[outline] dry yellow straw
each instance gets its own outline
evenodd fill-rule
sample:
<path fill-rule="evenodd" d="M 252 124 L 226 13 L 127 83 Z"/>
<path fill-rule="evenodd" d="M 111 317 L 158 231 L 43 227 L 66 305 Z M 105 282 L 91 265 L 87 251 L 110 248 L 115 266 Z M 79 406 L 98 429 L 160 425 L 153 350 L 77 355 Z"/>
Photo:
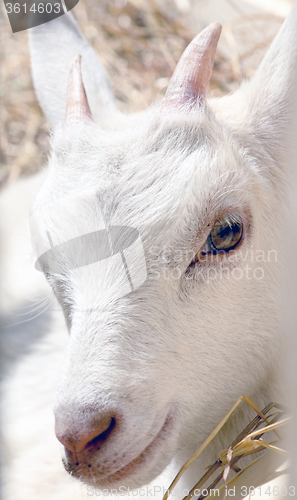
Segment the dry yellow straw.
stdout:
<path fill-rule="evenodd" d="M 278 427 L 285 424 L 288 419 L 284 419 L 283 421 L 271 424 L 267 418 L 252 402 L 247 396 L 241 396 L 232 407 L 221 421 L 210 434 L 200 447 L 198 449 L 189 459 L 183 466 L 178 473 L 170 485 L 163 498 L 163 500 L 167 500 L 173 489 L 181 477 L 188 468 L 198 457 L 210 443 L 215 437 L 226 422 L 237 408 L 242 401 L 245 400 L 263 420 L 267 423 L 267 427 L 264 429 L 255 431 L 247 437 L 251 438 L 272 429 L 280 439 L 280 436 L 276 429 Z M 244 439 L 240 442 L 244 445 Z"/>

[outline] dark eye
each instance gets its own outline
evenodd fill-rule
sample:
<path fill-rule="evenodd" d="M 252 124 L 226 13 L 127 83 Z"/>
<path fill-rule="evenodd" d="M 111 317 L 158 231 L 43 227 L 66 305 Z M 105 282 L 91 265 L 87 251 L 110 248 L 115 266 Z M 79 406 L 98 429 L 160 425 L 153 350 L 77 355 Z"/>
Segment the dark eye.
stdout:
<path fill-rule="evenodd" d="M 227 252 L 235 248 L 241 240 L 243 232 L 243 225 L 241 219 L 237 216 L 233 218 L 229 217 L 223 217 L 217 220 L 211 230 L 202 251 L 203 254 L 211 253 L 212 254 L 216 254 L 222 251 Z"/>
<path fill-rule="evenodd" d="M 243 235 L 243 223 L 240 216 L 237 214 L 229 214 L 218 219 L 214 224 L 203 247 L 197 252 L 188 269 L 192 268 L 197 263 L 209 262 L 210 256 L 229 252 L 231 250 L 235 249 L 242 239 Z"/>

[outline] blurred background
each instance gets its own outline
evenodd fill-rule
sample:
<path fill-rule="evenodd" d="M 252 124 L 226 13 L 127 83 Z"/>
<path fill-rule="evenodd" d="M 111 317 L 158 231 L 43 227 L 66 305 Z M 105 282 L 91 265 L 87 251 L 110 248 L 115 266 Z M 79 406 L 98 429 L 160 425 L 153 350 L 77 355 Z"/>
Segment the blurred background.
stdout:
<path fill-rule="evenodd" d="M 96 51 L 101 62 L 109 75 L 114 93 L 122 110 L 128 112 L 142 109 L 161 97 L 165 91 L 170 77 L 182 52 L 195 35 L 212 21 L 220 21 L 224 25 L 216 60 L 209 94 L 217 96 L 236 90 L 242 79 L 251 77 L 292 5 L 294 0 L 81 0 L 72 11 L 86 37 Z M 26 31 L 13 34 L 4 7 L 4 1 L 0 1 L 0 186 L 12 182 L 20 176 L 28 175 L 38 170 L 46 160 L 49 144 L 49 127 L 38 105 L 32 85 L 27 35 Z"/>

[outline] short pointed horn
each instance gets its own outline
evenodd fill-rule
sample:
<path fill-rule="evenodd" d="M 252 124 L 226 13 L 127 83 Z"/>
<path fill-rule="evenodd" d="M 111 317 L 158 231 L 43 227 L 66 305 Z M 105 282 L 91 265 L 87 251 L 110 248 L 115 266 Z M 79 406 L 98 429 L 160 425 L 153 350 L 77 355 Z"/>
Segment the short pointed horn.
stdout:
<path fill-rule="evenodd" d="M 83 122 L 92 118 L 91 110 L 90 109 L 85 91 L 84 85 L 82 80 L 81 63 L 81 55 L 77 55 L 73 60 L 70 69 L 68 81 L 67 94 L 66 114 L 64 123 L 68 125 L 75 122 Z"/>
<path fill-rule="evenodd" d="M 218 23 L 212 23 L 193 39 L 182 55 L 179 61 L 171 79 L 164 98 L 162 104 L 169 107 L 172 105 L 180 106 L 186 103 L 201 104 L 206 98 L 213 67 L 218 42 L 221 32 L 222 26 Z"/>

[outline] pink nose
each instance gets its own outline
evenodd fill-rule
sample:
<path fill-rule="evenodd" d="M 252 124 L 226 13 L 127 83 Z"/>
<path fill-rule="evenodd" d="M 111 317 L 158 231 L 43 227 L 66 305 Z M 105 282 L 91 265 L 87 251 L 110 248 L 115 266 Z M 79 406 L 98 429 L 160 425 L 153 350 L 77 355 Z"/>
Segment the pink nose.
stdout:
<path fill-rule="evenodd" d="M 64 421 L 56 419 L 56 427 L 55 431 L 58 439 L 70 452 L 76 453 L 80 453 L 93 445 L 100 445 L 107 440 L 114 427 L 116 422 L 114 417 L 106 415 L 94 420 L 92 418 L 92 422 L 87 424 L 82 422 L 84 419 L 76 425 L 69 425 Z"/>

